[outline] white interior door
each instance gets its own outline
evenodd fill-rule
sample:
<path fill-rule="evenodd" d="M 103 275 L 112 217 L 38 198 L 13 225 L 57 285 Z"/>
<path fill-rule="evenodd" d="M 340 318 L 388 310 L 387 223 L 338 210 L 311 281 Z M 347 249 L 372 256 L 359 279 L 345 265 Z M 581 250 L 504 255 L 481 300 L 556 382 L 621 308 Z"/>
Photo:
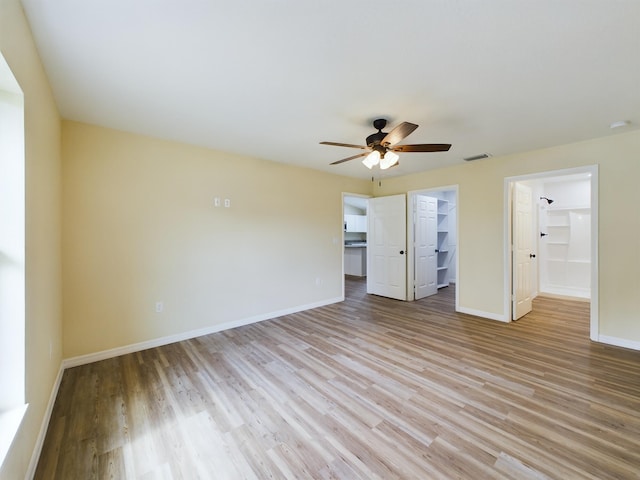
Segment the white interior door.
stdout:
<path fill-rule="evenodd" d="M 513 257 L 513 320 L 517 320 L 532 310 L 532 300 L 533 290 L 532 279 L 533 237 L 532 233 L 533 205 L 531 188 L 519 183 L 515 183 L 513 191 L 512 212 L 513 212 L 512 225 Z"/>
<path fill-rule="evenodd" d="M 367 247 L 368 264 L 367 273 L 367 293 L 406 301 L 406 195 L 395 195 L 393 196 L 373 198 L 368 200 L 368 224 Z"/>
<path fill-rule="evenodd" d="M 423 195 L 416 195 L 414 207 L 416 214 L 414 229 L 415 245 L 415 299 L 417 300 L 437 293 L 437 209 L 438 207 L 436 198 Z"/>

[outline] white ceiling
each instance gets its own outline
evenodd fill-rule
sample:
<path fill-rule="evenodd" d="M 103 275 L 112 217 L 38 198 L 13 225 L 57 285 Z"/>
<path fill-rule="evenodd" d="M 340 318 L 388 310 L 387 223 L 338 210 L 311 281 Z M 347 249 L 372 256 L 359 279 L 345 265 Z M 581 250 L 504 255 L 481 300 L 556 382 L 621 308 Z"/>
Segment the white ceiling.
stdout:
<path fill-rule="evenodd" d="M 421 126 L 402 143 L 453 143 L 447 153 L 403 153 L 398 167 L 375 176 L 395 176 L 462 162 L 464 157 L 486 152 L 496 156 L 619 133 L 640 127 L 640 1 L 634 0 L 241 0 L 227 1 L 203 0 L 22 0 L 61 113 L 64 118 L 367 179 L 373 174 L 357 160 L 329 167 L 329 163 L 361 151 L 317 144 L 323 140 L 359 144 L 374 131 L 370 121 L 380 116 L 390 120 L 390 128 L 405 120 Z M 622 119 L 632 125 L 611 131 L 609 124 Z"/>

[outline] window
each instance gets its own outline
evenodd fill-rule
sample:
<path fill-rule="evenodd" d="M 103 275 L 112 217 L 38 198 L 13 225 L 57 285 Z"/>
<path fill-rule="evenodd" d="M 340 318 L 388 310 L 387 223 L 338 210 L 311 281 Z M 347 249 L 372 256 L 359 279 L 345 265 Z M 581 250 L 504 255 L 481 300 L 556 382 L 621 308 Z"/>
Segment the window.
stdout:
<path fill-rule="evenodd" d="M 2 55 L 0 55 L 0 387 L 0 466 L 4 459 L 26 410 L 25 399 L 25 172 L 24 139 L 24 102 L 22 92 Z"/>

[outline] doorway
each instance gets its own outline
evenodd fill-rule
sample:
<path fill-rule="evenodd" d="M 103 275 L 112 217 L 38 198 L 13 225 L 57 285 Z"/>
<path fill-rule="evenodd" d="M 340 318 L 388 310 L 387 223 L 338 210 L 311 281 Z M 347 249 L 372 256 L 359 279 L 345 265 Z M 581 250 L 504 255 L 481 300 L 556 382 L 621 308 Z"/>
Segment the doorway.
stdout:
<path fill-rule="evenodd" d="M 578 168 L 505 178 L 505 311 L 510 321 L 525 315 L 532 308 L 530 300 L 538 295 L 560 296 L 590 302 L 590 338 L 596 341 L 598 334 L 597 220 L 598 206 L 597 198 L 598 172 L 597 165 Z M 523 195 L 530 201 L 530 207 L 524 208 Z"/>
<path fill-rule="evenodd" d="M 415 263 L 417 258 L 415 245 L 417 206 L 419 196 L 429 196 L 436 199 L 437 213 L 436 227 L 438 230 L 436 239 L 438 252 L 436 281 L 437 285 L 436 291 L 458 282 L 459 274 L 457 247 L 458 217 L 457 213 L 458 197 L 458 185 L 410 191 L 406 194 L 371 199 L 361 195 L 343 194 L 343 206 L 346 197 L 356 196 L 367 200 L 367 292 L 396 299 L 412 301 L 416 299 L 415 293 L 417 268 Z M 459 310 L 459 288 L 455 288 L 455 310 Z"/>
<path fill-rule="evenodd" d="M 343 299 L 347 293 L 345 277 L 348 277 L 351 282 L 365 282 L 367 274 L 367 243 L 368 223 L 367 219 L 368 209 L 368 202 L 369 196 L 357 194 L 342 193 L 342 211 L 343 215 L 342 242 L 343 253 L 342 258 L 342 285 Z"/>
<path fill-rule="evenodd" d="M 457 253 L 458 237 L 458 217 L 457 213 L 458 199 L 458 186 L 454 185 L 408 192 L 407 206 L 407 235 L 408 243 L 407 272 L 408 300 L 412 301 L 437 293 L 451 284 L 456 284 L 458 277 L 458 257 Z M 458 296 L 459 288 L 455 288 L 455 306 L 458 310 Z"/>

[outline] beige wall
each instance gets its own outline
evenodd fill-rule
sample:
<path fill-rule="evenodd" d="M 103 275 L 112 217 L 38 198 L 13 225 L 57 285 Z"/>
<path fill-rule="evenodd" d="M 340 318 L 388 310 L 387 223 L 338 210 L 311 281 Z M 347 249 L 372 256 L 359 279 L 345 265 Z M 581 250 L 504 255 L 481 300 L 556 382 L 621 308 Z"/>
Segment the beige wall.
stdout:
<path fill-rule="evenodd" d="M 496 157 L 414 175 L 383 180 L 381 186 L 375 185 L 375 197 L 440 186 L 459 185 L 459 291 L 461 307 L 497 315 L 505 315 L 504 258 L 504 178 L 589 165 L 599 165 L 599 305 L 600 335 L 640 343 L 640 274 L 640 216 L 637 209 L 640 204 L 640 189 L 637 184 L 640 177 L 640 130 L 628 133 L 610 136 L 579 143 L 503 157 Z"/>
<path fill-rule="evenodd" d="M 60 119 L 19 1 L 0 0 L 0 49 L 24 91 L 25 105 L 26 174 L 26 397 L 30 407 L 0 473 L 0 479 L 19 479 L 25 475 L 63 354 L 63 329 L 65 358 L 333 299 L 341 295 L 341 192 L 370 193 L 370 183 L 69 122 L 64 122 L 64 174 L 61 173 Z M 600 335 L 640 342 L 640 275 L 640 218 L 639 214 L 640 132 L 636 132 L 507 157 L 495 158 L 403 178 L 384 180 L 376 195 L 384 195 L 424 188 L 459 184 L 461 306 L 497 314 L 504 314 L 503 197 L 504 177 L 599 163 L 600 216 L 599 221 Z M 64 224 L 64 296 L 62 292 L 60 225 Z M 233 206 L 228 210 L 211 206 L 214 197 L 230 198 Z M 64 178 L 64 217 L 61 221 L 61 174 Z M 162 299 L 165 312 L 155 314 L 154 303 Z M 64 297 L 64 329 L 61 312 Z"/>
<path fill-rule="evenodd" d="M 62 354 L 61 304 L 60 205 L 60 120 L 47 79 L 44 73 L 19 1 L 15 0 L 0 0 L 0 49 L 24 92 L 25 114 L 26 197 L 26 397 L 29 407 L 17 437 L 0 472 L 0 479 L 18 479 L 24 477 L 59 368 Z"/>
<path fill-rule="evenodd" d="M 65 358 L 82 355 L 325 301 L 341 296 L 341 246 L 333 241 L 340 238 L 340 192 L 368 193 L 370 183 L 71 122 L 63 122 L 64 190 L 64 332 Z M 628 265 L 639 267 L 637 249 L 640 237 L 640 223 L 634 207 L 640 199 L 631 179 L 639 175 L 640 131 L 506 157 L 489 159 L 409 176 L 384 180 L 375 189 L 376 196 L 442 186 L 459 185 L 460 243 L 460 306 L 466 309 L 501 316 L 505 315 L 504 256 L 504 177 L 599 164 L 600 198 L 600 335 L 635 342 L 640 341 L 640 329 L 634 312 L 640 311 L 635 294 L 640 284 Z M 232 199 L 232 208 L 213 207 L 215 196 Z M 155 301 L 163 301 L 165 310 L 160 315 L 154 311 Z"/>
<path fill-rule="evenodd" d="M 342 294 L 342 192 L 368 193 L 371 182 L 343 177 L 72 122 L 63 121 L 63 172 L 64 356 L 70 358 L 227 323 L 340 298 Z M 213 207 L 214 197 L 231 199 L 231 208 Z M 155 313 L 155 302 L 164 302 L 164 312 Z"/>

